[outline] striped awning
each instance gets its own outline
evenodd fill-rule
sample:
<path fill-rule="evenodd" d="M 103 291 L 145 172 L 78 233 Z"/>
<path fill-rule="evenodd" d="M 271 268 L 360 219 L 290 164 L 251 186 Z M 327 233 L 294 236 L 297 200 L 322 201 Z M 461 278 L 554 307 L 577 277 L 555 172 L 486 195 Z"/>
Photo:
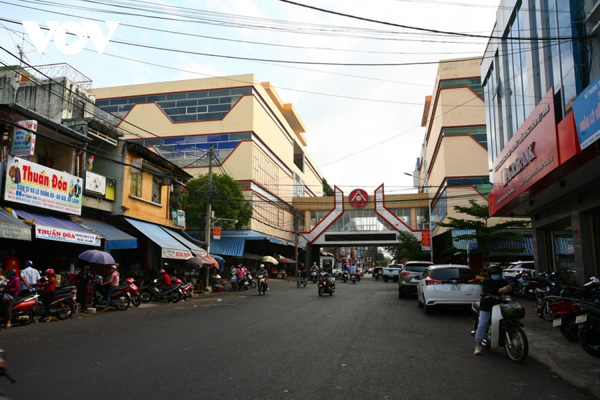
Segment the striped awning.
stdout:
<path fill-rule="evenodd" d="M 27 220 L 32 220 L 35 227 L 35 238 L 49 240 L 100 247 L 101 243 L 101 238 L 95 233 L 67 219 L 59 217 L 41 214 L 15 209 L 14 210 L 20 219 Z"/>
<path fill-rule="evenodd" d="M 161 248 L 161 258 L 170 259 L 181 259 L 186 260 L 193 257 L 191 250 L 185 246 L 164 230 L 158 225 L 150 223 L 129 218 L 123 218 L 144 235 L 151 240 Z"/>
<path fill-rule="evenodd" d="M 106 241 L 106 250 L 129 249 L 137 248 L 137 239 L 134 237 L 107 223 L 87 218 L 82 218 L 83 223 L 104 237 Z"/>

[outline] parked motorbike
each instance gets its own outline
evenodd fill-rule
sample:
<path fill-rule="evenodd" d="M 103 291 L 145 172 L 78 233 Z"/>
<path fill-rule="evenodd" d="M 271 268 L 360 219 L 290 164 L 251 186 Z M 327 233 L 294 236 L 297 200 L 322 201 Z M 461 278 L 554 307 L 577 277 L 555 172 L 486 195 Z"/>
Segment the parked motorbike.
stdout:
<path fill-rule="evenodd" d="M 34 319 L 37 314 L 36 306 L 38 299 L 39 295 L 36 292 L 30 293 L 23 297 L 18 297 L 13 307 L 11 315 L 11 321 L 14 323 L 18 322 L 22 325 L 27 325 L 31 323 Z M 6 323 L 3 318 L 2 322 Z"/>
<path fill-rule="evenodd" d="M 158 279 L 154 279 L 153 283 L 147 287 L 144 288 L 141 293 L 141 300 L 144 304 L 150 301 L 157 301 L 168 300 L 169 302 L 176 303 L 180 301 L 182 297 L 181 286 L 177 284 L 174 284 L 169 287 L 162 290 L 158 289 Z"/>
<path fill-rule="evenodd" d="M 321 275 L 319 279 L 318 288 L 318 292 L 319 296 L 323 296 L 323 294 L 329 294 L 331 297 L 335 291 L 335 278 L 333 277 L 329 277 L 322 275 Z"/>
<path fill-rule="evenodd" d="M 349 277 L 349 275 L 347 271 L 343 271 L 342 276 L 341 274 L 341 279 L 343 283 L 346 283 L 348 281 Z"/>
<path fill-rule="evenodd" d="M 179 278 L 175 278 L 173 283 L 180 285 L 180 289 L 182 294 L 182 300 L 185 301 L 189 300 L 192 296 L 192 286 L 191 282 L 186 283 L 184 284 Z"/>
<path fill-rule="evenodd" d="M 128 285 L 125 287 L 121 287 L 114 291 L 111 296 L 110 306 L 116 309 L 121 311 L 125 310 L 130 307 L 131 302 L 130 298 L 127 292 L 130 290 Z M 106 295 L 108 290 L 108 286 L 104 285 L 100 285 L 100 281 L 96 280 L 92 289 L 92 297 L 91 304 L 93 308 L 104 307 L 106 304 Z"/>
<path fill-rule="evenodd" d="M 577 324 L 581 324 L 578 333 L 579 342 L 583 349 L 589 354 L 600 359 L 600 304 L 585 301 L 579 304 L 583 309 L 583 313 L 577 316 L 575 321 Z"/>
<path fill-rule="evenodd" d="M 549 296 L 547 300 L 554 316 L 553 327 L 560 327 L 560 331 L 564 338 L 572 342 L 578 342 L 579 323 L 576 322 L 577 317 L 584 312 L 582 308 L 578 303 L 579 301 L 575 299 L 555 297 Z"/>
<path fill-rule="evenodd" d="M 258 278 L 258 288 L 259 296 L 264 294 L 265 296 L 266 294 L 266 277 L 263 275 L 259 275 Z"/>
<path fill-rule="evenodd" d="M 528 352 L 528 341 L 525 333 L 523 330 L 524 326 L 520 321 L 525 315 L 525 309 L 517 303 L 511 303 L 511 298 L 507 296 L 503 295 L 499 299 L 499 304 L 493 305 L 490 321 L 490 326 L 487 333 L 483 338 L 482 345 L 485 349 L 504 347 L 505 352 L 510 359 L 517 363 L 521 363 L 527 358 Z M 479 306 L 480 302 L 473 302 L 472 309 L 476 315 L 474 331 L 476 331 L 478 326 Z"/>
<path fill-rule="evenodd" d="M 135 283 L 134 278 L 130 277 L 125 280 L 126 284 L 126 286 L 124 290 L 127 295 L 129 298 L 131 303 L 134 307 L 138 307 L 141 303 L 141 295 L 138 287 Z"/>
<path fill-rule="evenodd" d="M 310 274 L 312 283 L 317 283 L 318 278 L 318 274 L 317 271 L 311 271 Z"/>
<path fill-rule="evenodd" d="M 50 316 L 55 316 L 58 320 L 63 320 L 71 318 L 75 311 L 75 304 L 76 286 L 66 286 L 55 290 L 53 299 L 50 305 Z M 37 297 L 36 302 L 36 315 L 45 315 L 45 307 L 40 297 Z"/>

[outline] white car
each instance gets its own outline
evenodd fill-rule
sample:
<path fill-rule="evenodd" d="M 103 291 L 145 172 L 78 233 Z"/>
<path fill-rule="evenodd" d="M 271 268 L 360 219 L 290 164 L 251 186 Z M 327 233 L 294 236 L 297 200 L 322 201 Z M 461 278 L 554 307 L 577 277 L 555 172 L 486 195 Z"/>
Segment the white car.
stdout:
<path fill-rule="evenodd" d="M 402 268 L 402 264 L 389 264 L 383 269 L 382 273 L 383 281 L 386 282 L 390 279 L 394 280 L 392 281 L 397 283 L 398 279 L 399 272 Z"/>
<path fill-rule="evenodd" d="M 516 276 L 524 271 L 530 272 L 531 276 L 535 276 L 535 268 L 534 261 L 519 261 L 511 263 L 508 267 L 503 270 L 502 274 L 504 278 L 515 278 Z"/>
<path fill-rule="evenodd" d="M 417 292 L 418 305 L 424 309 L 425 314 L 430 314 L 434 306 L 439 305 L 469 305 L 476 301 L 480 300 L 482 289 L 480 282 L 476 277 L 474 273 L 468 266 L 455 264 L 445 264 L 443 265 L 432 265 L 426 268 L 424 272 L 418 277 Z"/>

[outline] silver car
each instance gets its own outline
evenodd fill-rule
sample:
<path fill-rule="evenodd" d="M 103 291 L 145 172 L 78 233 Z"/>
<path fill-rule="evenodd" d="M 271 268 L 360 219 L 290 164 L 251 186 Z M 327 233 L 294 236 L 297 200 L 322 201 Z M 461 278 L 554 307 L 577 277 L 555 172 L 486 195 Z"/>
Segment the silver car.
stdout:
<path fill-rule="evenodd" d="M 514 278 L 518 275 L 526 271 L 530 273 L 533 277 L 535 274 L 535 268 L 534 261 L 519 261 L 511 263 L 508 267 L 503 270 L 502 274 L 504 278 Z"/>
<path fill-rule="evenodd" d="M 398 292 L 399 298 L 404 298 L 410 294 L 416 294 L 416 288 L 418 280 L 413 279 L 423 273 L 428 266 L 433 265 L 433 263 L 429 261 L 409 261 L 404 264 L 403 268 L 399 271 L 398 280 Z"/>
<path fill-rule="evenodd" d="M 436 305 L 470 305 L 474 302 L 480 300 L 482 289 L 479 281 L 472 270 L 468 266 L 453 264 L 445 264 L 443 265 L 431 265 L 418 277 L 417 292 L 418 305 L 424 309 L 425 314 L 430 314 Z"/>

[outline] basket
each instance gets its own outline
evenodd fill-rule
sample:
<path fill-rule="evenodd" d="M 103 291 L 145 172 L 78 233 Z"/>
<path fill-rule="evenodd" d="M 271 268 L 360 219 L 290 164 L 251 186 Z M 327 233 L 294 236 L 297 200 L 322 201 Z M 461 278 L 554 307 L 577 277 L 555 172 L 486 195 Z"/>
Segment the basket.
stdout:
<path fill-rule="evenodd" d="M 503 317 L 514 320 L 519 320 L 525 317 L 525 308 L 518 303 L 511 303 L 507 304 L 500 304 Z"/>

